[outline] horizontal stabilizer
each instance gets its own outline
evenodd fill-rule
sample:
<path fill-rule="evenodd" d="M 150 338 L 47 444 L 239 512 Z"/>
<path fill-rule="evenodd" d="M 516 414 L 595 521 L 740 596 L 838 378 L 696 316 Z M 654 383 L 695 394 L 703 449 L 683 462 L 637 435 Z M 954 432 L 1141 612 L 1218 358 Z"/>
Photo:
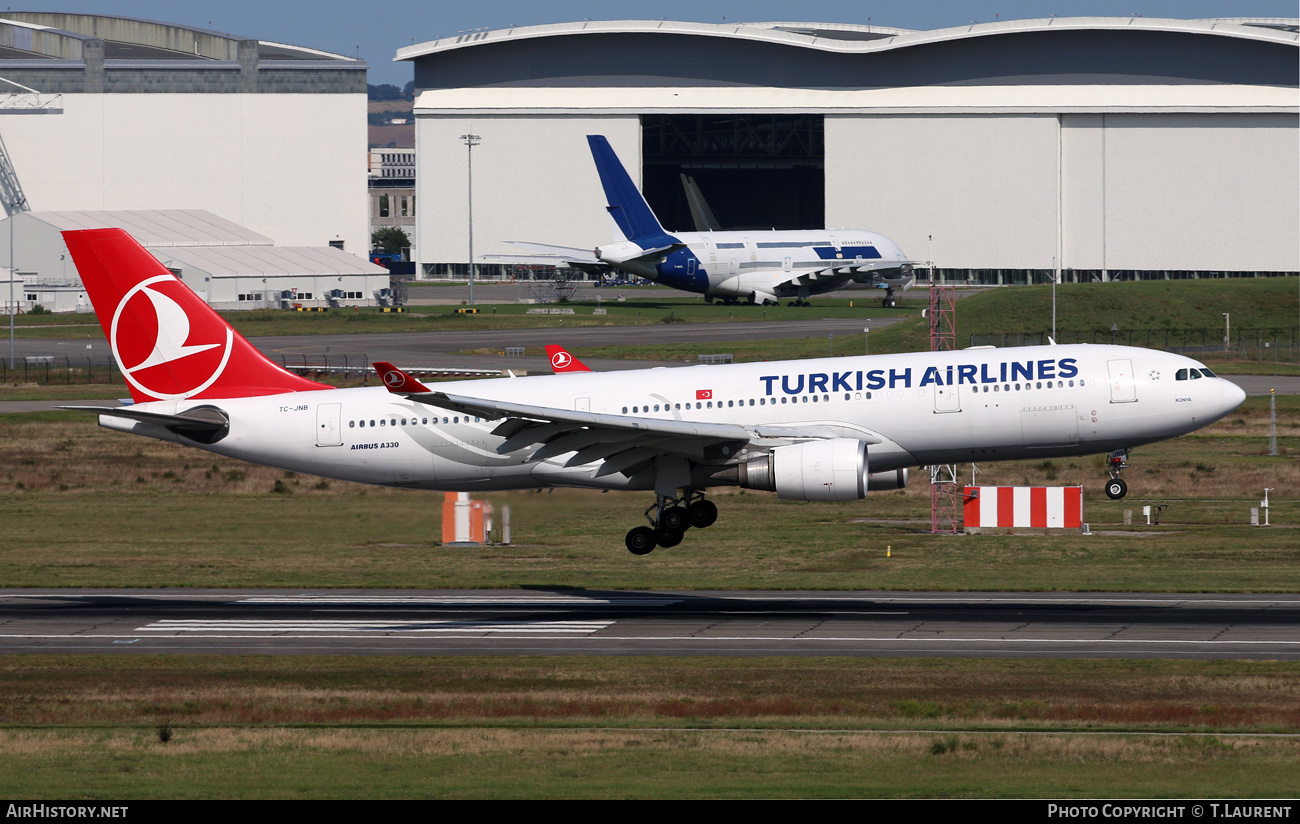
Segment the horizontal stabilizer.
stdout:
<path fill-rule="evenodd" d="M 198 407 L 179 414 L 168 414 L 141 410 L 134 407 L 60 406 L 56 408 L 95 413 L 100 415 L 138 421 L 162 426 L 169 430 L 205 443 L 212 443 L 224 436 L 229 427 L 229 419 L 225 413 L 212 406 Z"/>

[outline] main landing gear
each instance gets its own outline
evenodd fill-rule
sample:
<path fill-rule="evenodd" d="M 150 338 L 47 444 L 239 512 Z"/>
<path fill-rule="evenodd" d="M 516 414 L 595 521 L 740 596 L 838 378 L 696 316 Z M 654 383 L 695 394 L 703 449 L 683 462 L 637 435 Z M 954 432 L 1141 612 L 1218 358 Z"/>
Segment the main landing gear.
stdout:
<path fill-rule="evenodd" d="M 718 514 L 717 506 L 705 499 L 703 492 L 696 490 L 688 490 L 683 498 L 677 499 L 658 495 L 655 503 L 646 509 L 645 516 L 650 526 L 635 527 L 627 533 L 625 543 L 628 550 L 635 555 L 646 555 L 658 546 L 668 548 L 680 544 L 687 528 L 694 527 L 700 529 L 706 528 L 716 522 Z"/>
<path fill-rule="evenodd" d="M 885 297 L 882 300 L 882 308 L 896 308 L 897 303 L 894 297 L 894 290 L 891 288 L 887 288 Z"/>
<path fill-rule="evenodd" d="M 1112 452 L 1108 459 L 1108 472 L 1110 479 L 1106 484 L 1105 489 L 1107 496 L 1113 500 L 1123 499 L 1127 492 L 1127 483 L 1119 477 L 1121 472 L 1129 467 L 1127 460 L 1129 453 L 1128 449 L 1119 449 Z"/>

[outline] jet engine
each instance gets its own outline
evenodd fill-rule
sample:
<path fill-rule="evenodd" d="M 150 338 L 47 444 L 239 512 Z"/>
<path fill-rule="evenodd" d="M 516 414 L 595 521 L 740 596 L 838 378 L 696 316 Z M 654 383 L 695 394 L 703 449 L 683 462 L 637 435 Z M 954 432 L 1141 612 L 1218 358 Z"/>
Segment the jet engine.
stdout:
<path fill-rule="evenodd" d="M 856 500 L 865 497 L 869 483 L 866 443 L 854 439 L 840 438 L 803 443 L 776 448 L 766 455 L 737 466 L 739 487 L 775 491 L 780 498 L 815 501 L 839 501 Z"/>

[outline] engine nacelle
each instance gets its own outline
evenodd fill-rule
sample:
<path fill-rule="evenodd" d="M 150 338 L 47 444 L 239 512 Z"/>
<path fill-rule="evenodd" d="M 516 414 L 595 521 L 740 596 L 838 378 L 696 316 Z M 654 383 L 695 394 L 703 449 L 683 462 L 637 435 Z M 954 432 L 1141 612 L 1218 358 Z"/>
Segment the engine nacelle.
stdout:
<path fill-rule="evenodd" d="M 866 496 L 869 475 L 866 444 L 855 439 L 840 438 L 805 443 L 775 448 L 766 456 L 739 465 L 738 479 L 740 487 L 775 491 L 780 498 L 815 501 L 837 501 L 858 500 Z"/>

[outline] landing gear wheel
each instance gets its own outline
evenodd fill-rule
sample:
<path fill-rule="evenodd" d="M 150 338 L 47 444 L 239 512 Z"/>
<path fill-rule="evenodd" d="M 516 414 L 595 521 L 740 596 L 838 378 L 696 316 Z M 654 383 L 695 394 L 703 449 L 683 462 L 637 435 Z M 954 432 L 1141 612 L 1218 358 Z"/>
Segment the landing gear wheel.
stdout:
<path fill-rule="evenodd" d="M 882 308 L 896 308 L 896 300 L 892 298 L 883 298 L 882 301 Z"/>
<path fill-rule="evenodd" d="M 659 546 L 666 548 L 674 547 L 682 542 L 684 536 L 682 532 L 665 529 L 661 528 L 655 535 L 656 540 Z"/>
<path fill-rule="evenodd" d="M 658 525 L 661 533 L 665 531 L 681 533 L 692 523 L 688 520 L 687 510 L 680 506 L 674 506 L 665 509 L 660 517 Z"/>
<path fill-rule="evenodd" d="M 628 532 L 625 541 L 627 549 L 634 555 L 646 555 L 655 549 L 657 545 L 656 533 L 648 527 L 643 526 L 634 528 Z"/>
<path fill-rule="evenodd" d="M 1115 500 L 1122 499 L 1127 494 L 1127 485 L 1125 481 L 1116 477 L 1107 482 L 1105 489 L 1107 495 L 1110 499 Z"/>
<path fill-rule="evenodd" d="M 700 500 L 690 506 L 687 510 L 688 519 L 692 527 L 701 529 L 709 527 L 716 522 L 718 515 L 718 510 L 715 504 L 706 500 Z"/>

